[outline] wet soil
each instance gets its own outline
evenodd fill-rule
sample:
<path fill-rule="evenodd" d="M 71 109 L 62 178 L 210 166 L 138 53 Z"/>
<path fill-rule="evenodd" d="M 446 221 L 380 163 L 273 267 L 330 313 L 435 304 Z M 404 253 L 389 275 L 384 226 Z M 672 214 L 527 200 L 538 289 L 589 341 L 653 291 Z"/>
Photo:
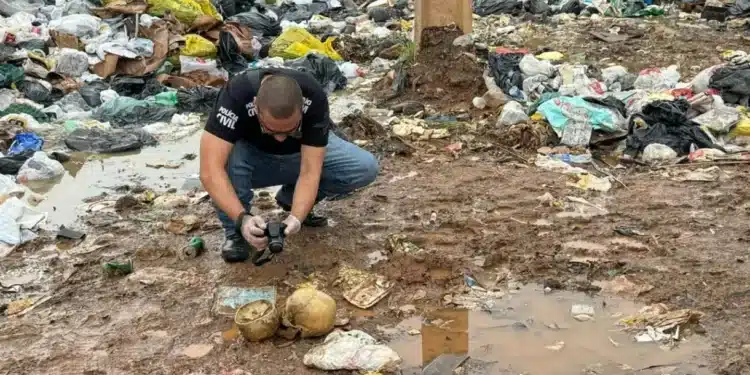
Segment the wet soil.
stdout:
<path fill-rule="evenodd" d="M 305 340 L 277 349 L 271 341 L 253 345 L 221 334 L 232 327 L 231 319 L 211 315 L 214 288 L 219 285 L 252 286 L 276 286 L 279 305 L 300 283 L 313 281 L 338 300 L 338 307 L 353 314 L 350 326 L 386 339 L 377 326 L 396 325 L 403 317 L 398 308 L 405 304 L 414 304 L 419 315 L 441 308 L 445 294 L 462 288 L 464 271 L 480 280 L 497 279 L 498 273 L 518 281 L 534 281 L 568 289 L 591 290 L 591 283 L 626 274 L 655 287 L 637 298 L 642 303 L 662 302 L 674 308 L 689 308 L 704 311 L 705 336 L 695 335 L 691 340 L 710 342 L 715 349 L 702 357 L 724 374 L 740 374 L 747 369 L 742 347 L 749 339 L 744 314 L 750 302 L 746 224 L 750 199 L 744 187 L 750 179 L 747 170 L 726 167 L 731 179 L 714 183 L 671 182 L 664 171 L 631 170 L 617 173 L 628 188 L 616 187 L 607 194 L 585 193 L 567 185 L 567 176 L 497 162 L 488 152 L 462 155 L 458 159 L 442 154 L 383 160 L 383 171 L 375 185 L 346 200 L 329 202 L 322 207 L 336 224 L 326 229 L 304 229 L 303 235 L 290 239 L 285 253 L 261 269 L 250 264 L 225 265 L 218 255 L 221 236 L 209 202 L 195 203 L 173 211 L 149 208 L 133 211 L 109 225 L 91 228 L 87 241 L 66 251 L 41 241 L 29 243 L 3 260 L 3 271 L 25 267 L 29 258 L 46 259 L 45 274 L 69 274 L 67 279 L 55 277 L 48 301 L 24 316 L 5 319 L 0 326 L 2 341 L 0 367 L 14 373 L 212 373 L 240 368 L 255 374 L 270 368 L 297 374 L 314 373 L 301 365 L 300 358 L 317 340 Z M 366 268 L 369 252 L 383 252 L 389 259 L 371 267 L 396 282 L 394 292 L 364 315 L 343 300 L 335 275 L 343 263 Z M 558 198 L 579 195 L 610 211 L 608 215 L 584 218 L 561 215 L 559 205 L 541 204 L 537 198 L 547 192 Z M 206 222 L 189 235 L 174 235 L 163 228 L 168 218 L 192 213 Z M 192 234 L 202 235 L 211 251 L 196 259 L 181 260 L 174 255 Z M 393 254 L 385 250 L 387 238 L 396 232 L 426 251 L 421 255 Z M 133 258 L 136 272 L 126 277 L 105 277 L 101 271 L 101 262 Z M 631 239 L 644 246 L 618 246 L 616 227 L 636 228 L 644 235 Z M 189 359 L 180 352 L 191 344 L 213 345 L 210 353 L 201 359 Z M 588 241 L 600 246 L 572 248 L 563 245 L 571 241 Z M 103 236 L 113 236 L 117 240 L 99 249 L 94 243 Z M 541 218 L 551 222 L 550 226 L 530 225 Z M 422 289 L 426 296 L 415 303 L 412 297 Z M 528 346 L 529 353 L 545 349 Z M 479 267 L 476 259 L 486 259 Z"/>
<path fill-rule="evenodd" d="M 634 370 L 643 373 L 662 373 L 660 367 L 673 367 L 672 373 L 708 374 L 703 355 L 709 346 L 701 337 L 693 337 L 682 342 L 678 348 L 669 351 L 654 350 L 653 346 L 634 342 L 628 333 L 615 328 L 622 317 L 635 313 L 641 308 L 635 304 L 620 298 L 589 296 L 583 293 L 558 291 L 545 293 L 541 285 L 526 285 L 499 299 L 490 312 L 449 309 L 442 309 L 427 313 L 425 317 L 411 317 L 399 323 L 400 330 L 389 343 L 404 359 L 404 374 L 421 374 L 423 367 L 442 360 L 447 353 L 470 356 L 465 365 L 469 374 L 516 374 L 520 373 L 562 375 L 581 373 L 582 369 L 610 374 L 624 374 Z M 577 304 L 588 306 L 595 310 L 595 320 L 581 322 L 570 316 L 571 306 Z"/>

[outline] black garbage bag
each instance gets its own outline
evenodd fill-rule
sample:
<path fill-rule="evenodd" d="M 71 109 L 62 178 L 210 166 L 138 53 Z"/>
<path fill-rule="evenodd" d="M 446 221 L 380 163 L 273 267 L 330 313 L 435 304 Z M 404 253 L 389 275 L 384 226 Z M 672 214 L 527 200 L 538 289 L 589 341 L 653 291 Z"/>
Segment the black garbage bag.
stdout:
<path fill-rule="evenodd" d="M 285 13 L 282 17 L 282 20 L 298 23 L 309 20 L 313 16 L 312 12 L 306 9 L 302 8 L 298 8 Z"/>
<path fill-rule="evenodd" d="M 248 69 L 249 60 L 242 54 L 239 46 L 233 35 L 227 31 L 221 31 L 220 36 L 218 50 L 218 58 L 221 64 L 221 67 L 231 73 L 235 74 Z"/>
<path fill-rule="evenodd" d="M 330 11 L 328 4 L 324 2 L 314 2 L 310 4 L 302 4 L 300 5 L 292 3 L 284 3 L 280 6 L 271 8 L 279 17 L 282 20 L 286 20 L 292 22 L 298 22 L 307 21 L 314 15 L 324 14 Z"/>
<path fill-rule="evenodd" d="M 725 103 L 732 104 L 748 105 L 748 100 L 750 97 L 750 67 L 744 66 L 740 68 L 726 67 L 718 69 L 711 77 L 709 83 L 709 87 L 719 90 L 722 98 Z"/>
<path fill-rule="evenodd" d="M 368 14 L 369 18 L 378 23 L 388 21 L 392 19 L 398 19 L 403 17 L 403 13 L 400 9 L 392 8 L 386 8 L 376 7 L 368 10 Z"/>
<path fill-rule="evenodd" d="M 25 150 L 18 154 L 11 156 L 0 157 L 0 174 L 7 175 L 16 175 L 21 167 L 28 159 L 32 157 L 35 152 L 34 150 Z"/>
<path fill-rule="evenodd" d="M 208 86 L 201 86 L 187 89 L 179 89 L 177 93 L 178 102 L 177 107 L 180 112 L 190 112 L 209 113 L 212 109 L 215 102 L 218 96 L 220 89 Z"/>
<path fill-rule="evenodd" d="M 121 96 L 126 96 L 141 100 L 147 97 L 155 95 L 162 92 L 167 91 L 167 87 L 163 85 L 157 80 L 153 78 L 134 77 L 124 76 L 117 76 L 111 79 L 111 89 L 117 92 Z"/>
<path fill-rule="evenodd" d="M 237 14 L 237 5 L 235 0 L 213 0 L 212 2 L 218 11 L 225 19 L 234 15 Z"/>
<path fill-rule="evenodd" d="M 44 84 L 34 80 L 25 80 L 17 85 L 17 86 L 23 93 L 25 97 L 37 103 L 45 104 L 50 102 L 50 98 L 51 90 L 47 88 Z"/>
<path fill-rule="evenodd" d="M 347 84 L 347 80 L 334 61 L 330 58 L 324 55 L 313 53 L 309 53 L 301 58 L 289 61 L 285 65 L 290 68 L 312 74 L 328 93 L 330 93 L 336 90 L 345 88 Z"/>
<path fill-rule="evenodd" d="M 113 126 L 120 127 L 141 127 L 146 124 L 165 121 L 169 122 L 173 115 L 177 113 L 177 108 L 170 106 L 164 106 L 153 104 L 149 102 L 121 96 L 104 103 L 92 112 L 92 116 L 99 121 L 104 122 L 110 122 Z"/>
<path fill-rule="evenodd" d="M 73 131 L 65 138 L 65 145 L 73 151 L 100 153 L 117 153 L 137 150 L 146 145 L 152 145 L 156 143 L 153 137 L 144 131 L 108 131 L 94 128 L 90 129 L 79 128 Z"/>
<path fill-rule="evenodd" d="M 523 2 L 516 0 L 474 0 L 473 5 L 474 13 L 482 17 L 494 14 L 520 14 L 523 9 Z"/>
<path fill-rule="evenodd" d="M 608 96 L 604 98 L 592 97 L 585 97 L 584 100 L 588 102 L 607 107 L 611 108 L 619 112 L 623 117 L 627 118 L 626 107 L 625 103 L 613 96 Z"/>
<path fill-rule="evenodd" d="M 672 101 L 656 101 L 648 104 L 643 108 L 641 113 L 632 117 L 629 126 L 629 135 L 627 140 L 625 153 L 634 157 L 643 151 L 649 144 L 656 143 L 663 144 L 670 147 L 680 155 L 689 154 L 693 143 L 700 148 L 716 148 L 724 151 L 723 148 L 713 143 L 711 139 L 700 129 L 700 125 L 688 119 L 686 115 L 691 103 L 684 99 Z M 646 122 L 647 126 L 636 127 L 638 117 Z"/>
<path fill-rule="evenodd" d="M 529 0 L 526 4 L 525 8 L 529 13 L 536 14 L 545 14 L 550 12 L 550 7 L 546 0 Z"/>
<path fill-rule="evenodd" d="M 230 22 L 236 22 L 249 28 L 254 36 L 277 36 L 281 34 L 282 30 L 280 24 L 280 20 L 267 13 L 266 9 L 261 6 L 257 5 L 250 10 L 250 11 L 237 14 L 226 20 Z"/>
<path fill-rule="evenodd" d="M 109 89 L 109 85 L 105 82 L 100 80 L 96 80 L 85 84 L 79 89 L 79 92 L 88 105 L 95 108 L 101 105 L 101 100 L 100 93 L 105 90 Z"/>
<path fill-rule="evenodd" d="M 511 53 L 496 53 L 488 55 L 488 63 L 491 72 L 496 83 L 504 92 L 512 97 L 517 98 L 522 97 L 522 92 L 523 76 L 520 69 L 519 64 L 524 55 L 523 53 L 509 52 Z"/>

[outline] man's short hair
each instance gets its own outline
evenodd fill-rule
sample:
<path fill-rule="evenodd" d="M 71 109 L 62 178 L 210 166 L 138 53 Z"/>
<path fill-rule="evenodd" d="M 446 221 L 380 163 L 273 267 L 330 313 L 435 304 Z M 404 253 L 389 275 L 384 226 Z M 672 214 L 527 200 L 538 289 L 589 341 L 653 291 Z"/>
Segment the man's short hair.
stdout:
<path fill-rule="evenodd" d="M 294 79 L 281 75 L 272 75 L 263 80 L 260 86 L 256 99 L 256 105 L 258 109 L 270 114 L 274 119 L 285 119 L 290 117 L 296 112 L 301 110 L 303 103 L 303 95 L 300 87 Z"/>

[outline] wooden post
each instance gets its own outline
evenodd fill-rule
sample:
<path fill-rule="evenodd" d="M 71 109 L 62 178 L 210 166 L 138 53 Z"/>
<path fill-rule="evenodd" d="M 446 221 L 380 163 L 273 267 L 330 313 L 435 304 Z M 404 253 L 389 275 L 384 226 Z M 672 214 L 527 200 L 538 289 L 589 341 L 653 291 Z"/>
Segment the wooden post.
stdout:
<path fill-rule="evenodd" d="M 414 38 L 418 48 L 421 41 L 422 30 L 429 27 L 435 27 L 446 26 L 454 23 L 462 30 L 464 34 L 468 34 L 472 32 L 472 0 L 416 0 L 415 7 Z"/>

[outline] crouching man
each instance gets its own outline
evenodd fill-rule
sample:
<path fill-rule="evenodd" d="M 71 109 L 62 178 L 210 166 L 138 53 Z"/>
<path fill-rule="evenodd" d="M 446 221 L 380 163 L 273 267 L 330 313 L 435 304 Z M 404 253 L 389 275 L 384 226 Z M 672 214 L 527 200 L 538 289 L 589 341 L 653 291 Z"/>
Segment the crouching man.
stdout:
<path fill-rule="evenodd" d="M 376 158 L 370 153 L 336 136 L 328 127 L 331 123 L 327 95 L 314 77 L 306 73 L 282 69 L 258 69 L 244 72 L 232 77 L 221 91 L 207 122 L 200 143 L 200 180 L 216 206 L 219 218 L 225 231 L 225 241 L 222 247 L 222 257 L 227 262 L 241 262 L 248 259 L 253 248 L 262 251 L 268 245 L 264 233 L 266 222 L 262 217 L 250 215 L 250 203 L 253 197 L 253 189 L 281 185 L 276 198 L 278 205 L 289 213 L 284 221 L 286 237 L 296 234 L 303 225 L 316 226 L 327 226 L 327 218 L 316 216 L 312 211 L 314 205 L 324 198 L 343 195 L 374 182 L 379 168 Z"/>

